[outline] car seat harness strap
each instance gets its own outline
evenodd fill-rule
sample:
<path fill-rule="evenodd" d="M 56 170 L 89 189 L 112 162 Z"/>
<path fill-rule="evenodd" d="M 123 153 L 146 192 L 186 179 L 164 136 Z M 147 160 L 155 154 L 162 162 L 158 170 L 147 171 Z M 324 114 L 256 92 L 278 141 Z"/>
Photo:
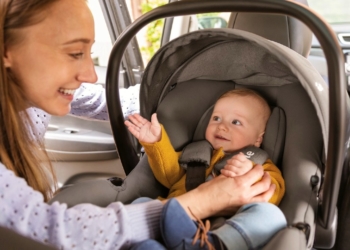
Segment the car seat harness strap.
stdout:
<path fill-rule="evenodd" d="M 213 149 L 210 143 L 205 140 L 193 142 L 185 147 L 179 160 L 179 164 L 186 170 L 186 182 L 185 186 L 187 191 L 189 191 L 195 188 L 202 183 L 204 183 L 206 178 L 205 174 L 206 170 L 209 166 L 212 155 Z"/>
<path fill-rule="evenodd" d="M 180 166 L 186 170 L 186 190 L 189 191 L 197 187 L 206 181 L 211 179 L 216 176 L 220 174 L 220 170 L 226 165 L 227 160 L 228 160 L 241 151 L 245 156 L 256 164 L 264 164 L 268 158 L 267 152 L 260 148 L 253 146 L 248 146 L 240 150 L 230 153 L 225 153 L 225 156 L 219 161 L 215 165 L 212 172 L 212 175 L 206 179 L 205 173 L 207 168 L 210 166 L 210 162 L 212 157 L 213 148 L 209 142 L 205 140 L 193 142 L 186 146 L 183 151 L 179 161 Z"/>

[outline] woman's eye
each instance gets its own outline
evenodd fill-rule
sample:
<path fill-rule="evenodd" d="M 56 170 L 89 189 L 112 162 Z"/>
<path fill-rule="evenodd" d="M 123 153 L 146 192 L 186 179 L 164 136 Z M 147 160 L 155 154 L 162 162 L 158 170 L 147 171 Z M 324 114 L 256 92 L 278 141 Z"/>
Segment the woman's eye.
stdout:
<path fill-rule="evenodd" d="M 237 125 L 242 125 L 240 121 L 238 120 L 233 120 L 232 124 Z"/>
<path fill-rule="evenodd" d="M 81 52 L 80 53 L 76 53 L 68 54 L 75 59 L 79 59 L 83 57 L 82 56 L 85 54 Z"/>

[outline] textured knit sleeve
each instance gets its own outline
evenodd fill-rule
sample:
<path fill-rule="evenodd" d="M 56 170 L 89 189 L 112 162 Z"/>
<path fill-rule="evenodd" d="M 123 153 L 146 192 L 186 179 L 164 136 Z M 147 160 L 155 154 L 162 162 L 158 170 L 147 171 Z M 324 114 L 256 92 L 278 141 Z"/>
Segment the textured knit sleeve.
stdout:
<path fill-rule="evenodd" d="M 270 199 L 269 202 L 274 204 L 278 206 L 283 197 L 285 192 L 285 183 L 281 172 L 273 162 L 269 159 L 263 164 L 264 171 L 269 173 L 271 177 L 271 182 L 277 186 L 273 195 Z"/>
<path fill-rule="evenodd" d="M 15 176 L 13 172 L 7 169 L 0 162 L 0 225 L 6 227 L 35 240 L 49 244 L 61 249 L 127 249 L 133 244 L 149 238 L 154 238 L 159 237 L 159 222 L 161 210 L 163 205 L 160 201 L 156 200 L 144 203 L 129 205 L 124 205 L 119 202 L 111 203 L 108 207 L 103 208 L 88 204 L 83 204 L 67 209 L 66 204 L 60 204 L 56 202 L 51 205 L 44 203 L 42 195 L 28 186 L 24 179 Z"/>
<path fill-rule="evenodd" d="M 108 114 L 107 110 L 106 101 L 105 91 L 103 86 L 94 84 L 84 83 L 75 91 L 74 98 L 71 104 L 71 109 L 70 113 L 73 115 L 102 120 L 108 120 Z"/>
<path fill-rule="evenodd" d="M 101 85 L 97 85 L 93 84 L 83 83 L 79 89 L 77 89 L 74 95 L 74 98 L 71 104 L 71 114 L 73 115 L 102 120 L 109 120 L 107 108 L 105 89 Z M 124 117 L 134 113 L 139 113 L 139 93 L 140 85 L 138 84 L 125 89 L 120 89 L 119 92 L 121 104 L 122 109 Z"/>
<path fill-rule="evenodd" d="M 48 126 L 51 116 L 49 114 L 42 110 L 37 108 L 31 107 L 26 110 L 27 113 L 31 120 L 34 127 L 32 129 L 32 127 L 28 125 L 29 132 L 33 137 L 34 140 L 41 141 L 44 139 L 44 136 Z"/>
<path fill-rule="evenodd" d="M 126 118 L 130 115 L 136 113 L 140 113 L 140 104 L 139 100 L 140 84 L 136 84 L 136 85 L 128 87 L 129 88 L 120 88 L 119 91 L 121 105 L 124 117 L 125 118 Z"/>
<path fill-rule="evenodd" d="M 158 181 L 167 188 L 171 188 L 176 182 L 178 182 L 185 173 L 185 170 L 179 165 L 178 160 L 180 153 L 175 152 L 174 148 L 172 146 L 169 138 L 163 126 L 162 127 L 162 136 L 160 141 L 156 143 L 146 143 L 140 142 L 144 148 L 147 155 L 149 163 L 153 173 Z"/>

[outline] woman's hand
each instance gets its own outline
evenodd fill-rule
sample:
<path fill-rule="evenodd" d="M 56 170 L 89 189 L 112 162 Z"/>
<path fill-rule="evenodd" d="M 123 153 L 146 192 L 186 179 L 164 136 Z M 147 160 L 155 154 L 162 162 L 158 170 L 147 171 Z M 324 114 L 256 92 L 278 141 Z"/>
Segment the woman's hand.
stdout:
<path fill-rule="evenodd" d="M 243 175 L 229 178 L 221 175 L 208 182 L 201 185 L 199 187 L 176 198 L 192 218 L 194 218 L 188 208 L 200 219 L 215 215 L 233 215 L 242 205 L 253 202 L 267 202 L 272 196 L 275 189 L 275 185 L 271 183 L 271 179 L 268 173 L 265 173 L 261 165 L 255 165 L 250 171 Z M 257 182 L 258 178 L 262 181 Z"/>
<path fill-rule="evenodd" d="M 151 118 L 151 122 L 150 122 L 138 114 L 135 114 L 128 116 L 128 120 L 125 121 L 125 124 L 130 132 L 141 142 L 150 143 L 154 143 L 160 141 L 161 137 L 161 126 L 158 121 L 156 114 L 157 113 L 154 113 Z"/>
<path fill-rule="evenodd" d="M 242 175 L 248 172 L 252 169 L 253 165 L 253 163 L 251 160 L 247 159 L 245 155 L 241 152 L 240 153 L 235 155 L 227 161 L 227 163 L 221 171 L 221 174 L 225 175 L 227 177 L 233 177 Z"/>

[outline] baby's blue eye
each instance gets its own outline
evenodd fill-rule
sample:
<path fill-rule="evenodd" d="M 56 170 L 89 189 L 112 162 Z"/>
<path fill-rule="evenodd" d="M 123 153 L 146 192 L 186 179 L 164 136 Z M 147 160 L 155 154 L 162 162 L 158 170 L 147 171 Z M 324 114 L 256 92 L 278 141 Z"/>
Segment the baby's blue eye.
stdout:
<path fill-rule="evenodd" d="M 242 125 L 240 121 L 238 120 L 234 120 L 233 119 L 232 124 L 237 125 Z"/>
<path fill-rule="evenodd" d="M 221 119 L 217 116 L 215 116 L 211 119 L 213 119 L 213 121 L 219 121 Z"/>

